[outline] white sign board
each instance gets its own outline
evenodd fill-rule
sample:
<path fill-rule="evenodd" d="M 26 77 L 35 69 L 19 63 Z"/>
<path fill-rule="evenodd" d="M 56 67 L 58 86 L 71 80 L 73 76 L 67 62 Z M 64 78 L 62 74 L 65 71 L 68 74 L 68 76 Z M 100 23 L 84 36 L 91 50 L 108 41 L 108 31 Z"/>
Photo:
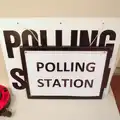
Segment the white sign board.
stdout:
<path fill-rule="evenodd" d="M 0 19 L 0 41 L 3 54 L 6 66 L 6 70 L 8 75 L 10 86 L 12 89 L 13 93 L 17 94 L 19 92 L 24 91 L 28 85 L 26 81 L 24 71 L 22 66 L 20 50 L 20 46 L 23 47 L 46 47 L 53 46 L 57 48 L 66 46 L 73 47 L 90 47 L 88 48 L 95 47 L 99 48 L 104 47 L 109 47 L 110 49 L 110 61 L 106 64 L 108 64 L 108 68 L 106 72 L 106 83 L 104 91 L 107 95 L 108 92 L 112 76 L 114 72 L 115 68 L 117 54 L 119 46 L 120 34 L 120 19 L 118 18 L 17 18 L 10 18 L 12 19 L 7 18 L 5 19 Z M 33 75 L 36 74 L 33 70 Z"/>
<path fill-rule="evenodd" d="M 104 85 L 103 85 L 104 80 L 105 68 L 108 67 L 106 64 L 108 56 L 108 51 L 105 49 L 98 49 L 103 51 L 94 51 L 92 50 L 97 50 L 97 48 L 86 49 L 84 48 L 71 48 L 67 47 L 61 48 L 50 47 L 48 48 L 21 48 L 21 53 L 23 66 L 25 74 L 25 79 L 26 79 L 28 83 L 28 87 L 27 91 L 28 95 L 28 98 L 58 98 L 56 99 L 63 98 L 101 98 L 103 93 Z"/>

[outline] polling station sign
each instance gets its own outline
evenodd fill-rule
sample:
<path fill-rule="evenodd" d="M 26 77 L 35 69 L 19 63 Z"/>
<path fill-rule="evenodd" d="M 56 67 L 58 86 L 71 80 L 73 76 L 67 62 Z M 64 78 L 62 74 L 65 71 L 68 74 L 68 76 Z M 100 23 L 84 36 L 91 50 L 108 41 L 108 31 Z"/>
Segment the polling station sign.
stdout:
<path fill-rule="evenodd" d="M 23 69 L 25 73 L 25 79 L 26 79 L 28 83 L 28 87 L 27 92 L 28 98 L 57 98 L 55 99 L 63 98 L 61 99 L 68 98 L 76 99 L 79 98 L 102 98 L 103 91 L 105 87 L 104 83 L 105 83 L 106 79 L 105 78 L 106 72 L 108 68 L 109 59 L 110 55 L 107 48 L 79 48 L 61 47 L 55 48 L 57 47 L 50 47 L 44 48 L 40 47 L 34 48 L 36 47 L 26 47 L 28 48 L 22 47 L 21 49 L 21 53 Z"/>
<path fill-rule="evenodd" d="M 107 94 L 110 86 L 111 79 L 115 69 L 116 59 L 118 51 L 119 46 L 120 34 L 120 19 L 118 18 L 17 18 L 9 18 L 5 19 L 0 19 L 0 42 L 5 62 L 6 66 L 6 70 L 9 80 L 10 86 L 15 94 L 19 93 L 23 94 L 22 92 L 26 90 L 28 88 L 28 84 L 26 81 L 26 76 L 23 67 L 22 62 L 22 58 L 20 52 L 20 47 L 48 47 L 53 46 L 57 48 L 60 47 L 68 46 L 72 48 L 73 47 L 86 48 L 86 47 L 90 48 L 95 47 L 99 48 L 103 47 L 111 49 L 110 50 L 110 59 L 108 63 L 108 68 L 106 71 L 106 79 L 104 93 Z M 33 77 L 34 75 L 34 70 L 33 72 Z"/>

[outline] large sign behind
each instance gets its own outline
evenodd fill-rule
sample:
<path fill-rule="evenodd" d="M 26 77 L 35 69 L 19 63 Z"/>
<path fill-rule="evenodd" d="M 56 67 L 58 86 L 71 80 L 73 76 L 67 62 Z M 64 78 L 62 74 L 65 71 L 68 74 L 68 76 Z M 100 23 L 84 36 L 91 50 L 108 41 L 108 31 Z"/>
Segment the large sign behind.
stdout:
<path fill-rule="evenodd" d="M 107 80 L 105 93 L 108 93 L 108 91 L 110 84 L 111 79 L 115 68 L 116 58 L 118 50 L 120 37 L 119 33 L 120 29 L 119 27 L 120 25 L 120 19 L 112 18 L 37 18 L 39 19 L 33 18 L 29 18 L 27 19 L 1 19 L 0 22 L 0 40 L 6 66 L 7 71 L 11 87 L 14 92 L 21 92 L 19 91 L 27 88 L 28 84 L 26 81 L 24 71 L 22 65 L 20 51 L 20 46 L 27 47 L 31 46 L 34 47 L 45 47 L 52 46 L 59 47 L 63 46 L 78 47 L 98 47 L 96 48 L 103 47 L 109 47 L 110 49 L 110 58 L 109 68 L 106 72 L 106 73 L 108 77 L 106 77 Z M 34 76 L 34 72 L 33 70 L 33 74 Z"/>

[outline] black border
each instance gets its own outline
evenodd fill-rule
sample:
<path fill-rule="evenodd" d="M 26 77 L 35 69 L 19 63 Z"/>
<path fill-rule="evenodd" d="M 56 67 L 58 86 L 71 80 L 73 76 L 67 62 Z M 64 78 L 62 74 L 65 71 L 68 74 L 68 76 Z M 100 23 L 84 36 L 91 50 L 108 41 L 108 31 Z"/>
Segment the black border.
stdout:
<path fill-rule="evenodd" d="M 26 88 L 27 95 L 28 99 L 101 99 L 103 95 L 104 89 L 106 87 L 107 79 L 105 79 L 107 74 L 107 76 L 108 76 L 107 72 L 109 68 L 107 67 L 109 67 L 110 57 L 110 49 L 106 47 L 72 47 L 68 46 L 62 47 L 48 46 L 50 47 L 20 47 L 21 58 L 22 62 L 22 68 L 23 66 L 25 80 L 28 84 Z M 26 51 L 107 51 L 107 56 L 105 65 L 104 70 L 103 78 L 100 92 L 99 96 L 83 96 L 85 97 L 79 96 L 31 96 L 30 93 L 29 83 L 27 70 L 26 63 L 25 55 L 24 52 Z"/>

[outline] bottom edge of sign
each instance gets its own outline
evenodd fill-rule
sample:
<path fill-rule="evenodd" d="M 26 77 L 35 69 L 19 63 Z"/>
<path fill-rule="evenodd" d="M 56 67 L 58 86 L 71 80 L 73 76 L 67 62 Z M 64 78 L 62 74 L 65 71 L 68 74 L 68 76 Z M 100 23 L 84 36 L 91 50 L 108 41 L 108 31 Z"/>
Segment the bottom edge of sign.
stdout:
<path fill-rule="evenodd" d="M 28 96 L 28 99 L 102 99 L 102 96 Z"/>

